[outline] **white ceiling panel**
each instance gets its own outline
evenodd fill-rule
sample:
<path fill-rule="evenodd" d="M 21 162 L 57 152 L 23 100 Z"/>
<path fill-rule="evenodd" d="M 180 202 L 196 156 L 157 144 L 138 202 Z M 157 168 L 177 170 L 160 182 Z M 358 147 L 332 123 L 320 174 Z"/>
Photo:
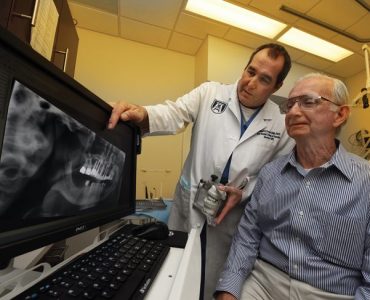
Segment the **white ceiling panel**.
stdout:
<path fill-rule="evenodd" d="M 361 18 L 365 16 L 367 12 L 364 8 L 355 1 L 351 0 L 322 0 L 313 8 L 308 12 L 308 15 L 338 28 L 343 30 L 351 26 L 357 22 L 359 18 Z"/>
<path fill-rule="evenodd" d="M 131 40 L 163 48 L 166 48 L 172 31 L 154 26 L 139 22 L 129 19 L 122 17 L 120 17 L 120 32 L 122 37 Z"/>
<path fill-rule="evenodd" d="M 331 30 L 324 28 L 319 25 L 304 19 L 299 19 L 293 26 L 303 31 L 316 36 L 320 38 L 325 39 L 329 41 L 337 34 Z"/>
<path fill-rule="evenodd" d="M 230 26 L 216 22 L 214 22 L 208 19 L 199 17 L 188 13 L 181 13 L 177 22 L 175 29 L 176 32 L 178 32 L 196 37 L 201 39 L 205 39 L 208 34 L 219 37 L 223 37 L 226 33 Z"/>
<path fill-rule="evenodd" d="M 309 67 L 317 69 L 326 69 L 333 65 L 333 63 L 325 59 L 321 58 L 317 56 L 311 55 L 303 55 L 303 56 L 296 60 L 296 62 Z"/>
<path fill-rule="evenodd" d="M 257 0 L 252 0 L 250 6 L 259 10 L 257 12 L 264 14 L 265 13 L 269 13 L 271 17 L 274 17 L 279 20 L 288 24 L 293 24 L 300 19 L 299 17 L 281 10 L 281 7 L 284 6 L 300 12 L 305 13 L 314 7 L 321 0 L 300 1 L 292 0 L 269 0 L 265 1 Z"/>
<path fill-rule="evenodd" d="M 269 42 L 269 39 L 258 35 L 253 34 L 248 32 L 233 28 L 231 28 L 227 33 L 224 38 L 229 41 L 245 46 L 252 49 Z"/>
<path fill-rule="evenodd" d="M 172 50 L 191 55 L 195 55 L 200 47 L 203 41 L 202 39 L 198 39 L 190 36 L 175 32 L 172 36 L 170 42 L 168 46 L 168 49 Z"/>
<path fill-rule="evenodd" d="M 80 4 L 84 6 L 90 7 L 113 14 L 117 15 L 118 13 L 118 0 L 73 0 L 73 2 Z"/>
<path fill-rule="evenodd" d="M 75 21 L 79 27 L 110 35 L 118 36 L 118 16 L 115 14 L 108 13 L 104 11 L 80 5 L 76 3 L 70 3 L 71 12 Z"/>
<path fill-rule="evenodd" d="M 361 55 L 363 54 L 362 49 L 362 45 L 364 44 L 355 42 L 351 39 L 349 39 L 349 38 L 339 34 L 336 34 L 331 40 L 332 42 L 345 48 Z"/>
<path fill-rule="evenodd" d="M 170 29 L 173 29 L 182 4 L 182 0 L 120 0 L 120 15 L 128 18 L 158 26 Z"/>
<path fill-rule="evenodd" d="M 368 43 L 370 43 L 370 15 L 368 12 L 366 15 L 361 18 L 354 24 L 345 30 L 352 34 L 358 37 L 358 38 L 365 39 L 367 38 L 369 40 Z"/>
<path fill-rule="evenodd" d="M 332 64 L 329 68 L 325 69 L 325 71 L 331 74 L 342 77 L 343 78 L 347 78 L 355 75 L 362 71 L 365 67 L 364 60 L 363 56 L 357 54 L 353 54 L 347 58 L 334 64 Z"/>

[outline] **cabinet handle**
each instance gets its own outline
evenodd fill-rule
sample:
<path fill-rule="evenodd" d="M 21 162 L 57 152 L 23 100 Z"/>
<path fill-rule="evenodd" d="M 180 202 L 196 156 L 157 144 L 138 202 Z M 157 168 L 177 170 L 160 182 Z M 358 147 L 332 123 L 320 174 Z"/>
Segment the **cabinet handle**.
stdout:
<path fill-rule="evenodd" d="M 65 58 L 64 56 L 63 71 L 66 72 L 67 62 L 68 62 L 69 48 L 65 48 L 67 49 L 65 51 L 57 50 L 55 52 L 60 54 L 64 54 Z"/>
<path fill-rule="evenodd" d="M 18 17 L 29 19 L 31 20 L 31 26 L 35 27 L 34 26 L 36 25 L 36 21 L 37 13 L 39 5 L 39 0 L 35 0 L 35 3 L 33 12 L 32 16 L 20 13 L 12 12 L 12 15 L 14 15 Z"/>

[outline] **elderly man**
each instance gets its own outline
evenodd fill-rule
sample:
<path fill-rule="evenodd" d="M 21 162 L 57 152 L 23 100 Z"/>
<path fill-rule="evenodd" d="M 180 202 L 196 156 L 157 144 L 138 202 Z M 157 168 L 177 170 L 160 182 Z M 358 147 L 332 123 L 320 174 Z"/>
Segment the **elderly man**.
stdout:
<path fill-rule="evenodd" d="M 217 300 L 226 299 L 341 299 L 370 299 L 370 163 L 347 152 L 335 137 L 339 129 L 347 120 L 349 113 L 347 89 L 341 81 L 321 74 L 309 74 L 299 80 L 290 93 L 288 100 L 281 105 L 281 112 L 286 114 L 285 122 L 288 133 L 296 142 L 296 146 L 291 153 L 268 164 L 261 170 L 251 200 L 247 205 L 234 238 L 225 267 L 220 277 L 215 295 Z"/>

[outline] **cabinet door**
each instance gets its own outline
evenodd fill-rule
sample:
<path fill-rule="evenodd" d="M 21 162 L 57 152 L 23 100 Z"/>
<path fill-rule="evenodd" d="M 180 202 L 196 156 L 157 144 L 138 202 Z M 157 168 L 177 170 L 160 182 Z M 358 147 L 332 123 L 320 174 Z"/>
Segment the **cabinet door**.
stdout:
<path fill-rule="evenodd" d="M 53 55 L 52 56 L 52 62 L 58 67 L 63 70 L 72 77 L 74 76 L 75 65 L 76 61 L 78 45 L 78 37 L 74 22 L 68 4 L 66 0 L 53 0 L 56 6 L 59 14 L 59 20 L 55 38 Z"/>
<path fill-rule="evenodd" d="M 25 42 L 30 44 L 31 32 L 31 24 L 33 16 L 35 12 L 35 0 L 14 0 L 12 1 L 6 0 L 5 2 L 8 7 L 11 2 L 10 13 L 8 17 L 7 24 L 7 29 L 13 33 L 19 38 Z"/>
<path fill-rule="evenodd" d="M 1 1 L 0 20 L 0 26 L 7 28 L 10 15 L 13 0 L 3 0 Z"/>

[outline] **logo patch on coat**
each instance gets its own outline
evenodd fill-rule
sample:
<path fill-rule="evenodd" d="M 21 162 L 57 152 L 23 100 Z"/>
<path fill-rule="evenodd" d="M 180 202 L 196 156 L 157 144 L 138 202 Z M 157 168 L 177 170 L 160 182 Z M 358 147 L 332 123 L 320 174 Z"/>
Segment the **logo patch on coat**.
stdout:
<path fill-rule="evenodd" d="M 213 112 L 217 114 L 220 114 L 224 112 L 227 106 L 227 103 L 221 101 L 216 99 L 215 98 L 211 106 L 212 113 Z"/>

